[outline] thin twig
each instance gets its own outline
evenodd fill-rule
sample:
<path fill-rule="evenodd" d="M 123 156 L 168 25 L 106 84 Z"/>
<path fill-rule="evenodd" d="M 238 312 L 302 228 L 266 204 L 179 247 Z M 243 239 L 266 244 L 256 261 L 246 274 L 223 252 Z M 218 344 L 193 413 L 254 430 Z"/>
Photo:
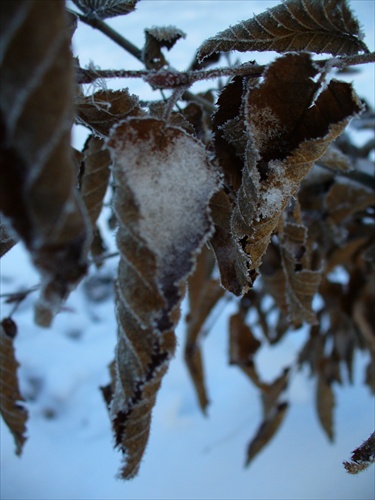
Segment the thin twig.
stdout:
<path fill-rule="evenodd" d="M 132 55 L 140 61 L 143 62 L 142 55 L 142 51 L 121 35 L 107 24 L 97 17 L 93 16 L 87 16 L 68 9 L 67 10 L 78 17 L 80 21 L 100 31 L 113 41 Z"/>

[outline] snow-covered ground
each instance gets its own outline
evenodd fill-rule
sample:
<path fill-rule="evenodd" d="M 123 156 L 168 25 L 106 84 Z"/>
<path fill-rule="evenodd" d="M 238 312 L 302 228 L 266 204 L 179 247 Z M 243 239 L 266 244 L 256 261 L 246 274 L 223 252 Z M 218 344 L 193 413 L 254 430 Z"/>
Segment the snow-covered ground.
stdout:
<path fill-rule="evenodd" d="M 16 345 L 22 388 L 29 401 L 28 439 L 21 458 L 15 457 L 13 439 L 1 420 L 1 498 L 5 500 L 116 499 L 373 499 L 375 492 L 373 468 L 353 478 L 344 471 L 342 460 L 374 430 L 374 401 L 362 383 L 365 357 L 357 356 L 355 363 L 355 384 L 336 389 L 337 405 L 335 414 L 336 440 L 334 445 L 329 444 L 318 423 L 314 407 L 315 386 L 306 373 L 296 374 L 288 391 L 291 407 L 281 430 L 247 470 L 243 467 L 246 446 L 260 422 L 261 410 L 257 392 L 237 368 L 228 366 L 226 328 L 231 305 L 227 305 L 204 342 L 207 381 L 211 403 L 207 419 L 201 414 L 179 349 L 164 380 L 153 415 L 151 437 L 139 476 L 128 483 L 114 479 L 120 463 L 120 455 L 114 450 L 108 416 L 98 387 L 108 383 L 108 364 L 113 356 L 116 334 L 111 279 L 116 271 L 117 259 L 110 259 L 96 275 L 96 281 L 82 283 L 72 295 L 50 330 L 39 329 L 32 321 L 34 294 L 28 296 L 13 316 L 19 327 Z M 169 59 L 176 68 L 184 69 L 192 58 L 195 50 L 205 38 L 278 2 L 265 1 L 141 0 L 137 12 L 108 22 L 137 46 L 143 45 L 143 28 L 155 25 L 175 25 L 189 35 L 172 49 Z M 141 68 L 141 64 L 88 26 L 80 26 L 74 38 L 74 45 L 83 66 L 92 61 L 103 68 Z M 39 280 L 20 244 L 1 260 L 1 293 L 15 292 L 35 285 Z M 296 351 L 306 338 L 302 330 L 274 348 L 263 349 L 260 360 L 263 375 L 270 380 L 294 358 Z M 374 1 L 352 1 L 352 7 L 363 26 L 366 44 L 374 51 Z M 354 77 L 356 90 L 374 105 L 374 65 Z M 131 81 L 130 90 L 145 99 L 158 97 L 143 82 Z M 74 140 L 78 146 L 84 141 L 82 129 L 77 128 Z M 268 62 L 270 54 L 253 54 L 259 63 Z M 12 306 L 1 303 L 1 318 L 8 314 Z M 184 331 L 181 323 L 177 333 L 182 345 Z M 107 234 L 107 242 L 114 246 L 113 235 Z M 116 89 L 129 82 L 115 81 Z"/>

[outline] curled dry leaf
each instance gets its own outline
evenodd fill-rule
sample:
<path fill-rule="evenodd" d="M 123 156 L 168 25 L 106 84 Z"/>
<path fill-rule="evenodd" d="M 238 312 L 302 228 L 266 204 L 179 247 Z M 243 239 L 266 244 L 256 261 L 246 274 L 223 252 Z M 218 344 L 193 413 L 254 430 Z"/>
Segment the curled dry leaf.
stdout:
<path fill-rule="evenodd" d="M 245 85 L 242 77 L 235 77 L 232 81 L 225 86 L 221 92 L 217 104 L 218 108 L 213 117 L 213 127 L 215 146 L 215 154 L 218 162 L 224 174 L 226 183 L 237 191 L 241 184 L 242 171 L 244 164 L 244 156 L 247 140 L 245 130 L 243 114 L 241 110 L 242 106 L 243 95 L 245 90 Z M 242 129 L 236 135 L 236 139 L 234 143 L 229 139 L 234 135 L 229 136 L 229 130 L 238 129 L 238 125 L 242 125 Z"/>
<path fill-rule="evenodd" d="M 128 89 L 113 91 L 101 90 L 89 96 L 78 96 L 76 100 L 76 122 L 90 129 L 94 135 L 98 135 L 103 138 L 108 137 L 111 127 L 117 124 L 122 120 L 129 116 L 140 116 L 144 113 L 139 105 L 138 98 L 134 95 L 129 94 Z"/>
<path fill-rule="evenodd" d="M 206 409 L 209 403 L 205 383 L 203 362 L 200 344 L 200 339 L 203 327 L 212 310 L 225 293 L 217 280 L 211 277 L 214 266 L 214 258 L 212 252 L 207 247 L 203 247 L 201 252 L 198 257 L 195 271 L 190 277 L 188 281 L 189 312 L 186 319 L 187 325 L 186 337 L 184 353 L 185 357 L 185 361 L 195 388 L 199 403 L 203 412 L 206 413 Z"/>
<path fill-rule="evenodd" d="M 86 15 L 91 16 L 96 16 L 102 19 L 113 17 L 120 15 L 125 15 L 135 10 L 136 5 L 139 0 L 72 0 Z"/>
<path fill-rule="evenodd" d="M 165 46 L 169 51 L 180 38 L 185 38 L 186 34 L 179 29 L 173 26 L 167 26 L 163 27 L 156 27 L 145 29 L 146 40 L 142 55 L 143 60 L 147 69 L 159 69 L 168 64 L 161 50 Z"/>
<path fill-rule="evenodd" d="M 116 184 L 114 206 L 119 225 L 117 242 L 121 256 L 118 273 L 116 306 L 118 323 L 118 342 L 116 352 L 116 382 L 110 410 L 117 445 L 124 454 L 124 463 L 120 473 L 123 478 L 131 478 L 136 474 L 147 443 L 150 427 L 151 413 L 162 378 L 173 355 L 176 341 L 174 331 L 180 313 L 179 306 L 184 290 L 185 281 L 193 269 L 196 256 L 212 231 L 212 224 L 209 215 L 209 202 L 219 183 L 218 177 L 208 162 L 204 146 L 181 129 L 170 126 L 162 120 L 151 118 L 129 118 L 115 128 L 108 142 L 114 162 L 114 176 Z"/>
<path fill-rule="evenodd" d="M 28 412 L 22 404 L 23 398 L 20 392 L 17 374 L 19 364 L 16 359 L 13 340 L 17 332 L 17 326 L 10 318 L 6 318 L 1 321 L 0 330 L 0 408 L 1 415 L 13 436 L 16 446 L 16 454 L 20 456 L 26 437 L 26 424 L 28 417 Z"/>
<path fill-rule="evenodd" d="M 278 224 L 281 216 L 291 197 L 298 189 L 300 183 L 315 163 L 324 153 L 331 142 L 342 132 L 352 116 L 360 112 L 363 107 L 349 84 L 332 80 L 315 100 L 316 93 L 319 89 L 319 84 L 314 82 L 313 77 L 318 74 L 308 53 L 285 55 L 270 65 L 265 73 L 263 82 L 254 89 L 249 89 L 245 112 L 246 125 L 248 132 L 247 156 L 237 203 L 234 209 L 231 224 L 232 231 L 239 247 L 248 257 L 248 270 L 257 270 L 270 241 L 271 236 Z"/>
<path fill-rule="evenodd" d="M 215 254 L 220 272 L 221 283 L 223 287 L 235 295 L 240 296 L 248 291 L 256 277 L 256 273 L 251 273 L 252 281 L 249 283 L 249 275 L 246 255 L 233 239 L 230 226 L 233 209 L 232 203 L 223 189 L 215 194 L 211 202 L 212 217 L 214 222 L 215 228 L 214 234 L 211 238 L 210 242 Z"/>
<path fill-rule="evenodd" d="M 201 61 L 215 53 L 235 50 L 243 52 L 250 51 L 273 51 L 280 52 L 305 51 L 319 53 L 329 53 L 333 55 L 354 55 L 361 51 L 368 52 L 367 46 L 363 43 L 358 21 L 348 7 L 346 0 L 288 0 L 247 21 L 243 21 L 206 40 L 199 49 L 197 59 Z"/>
<path fill-rule="evenodd" d="M 31 255 L 32 259 L 42 276 L 43 283 L 41 297 L 36 309 L 36 321 L 46 327 L 72 288 L 86 271 L 87 230 L 84 212 L 75 187 L 76 181 L 74 167 L 70 151 L 70 132 L 73 119 L 73 73 L 69 39 L 67 34 L 64 2 L 24 1 L 15 2 L 0 2 L 1 16 L 4 22 L 0 38 L 2 48 L 1 71 L 0 135 L 1 151 L 1 209 L 14 230 L 24 242 Z"/>

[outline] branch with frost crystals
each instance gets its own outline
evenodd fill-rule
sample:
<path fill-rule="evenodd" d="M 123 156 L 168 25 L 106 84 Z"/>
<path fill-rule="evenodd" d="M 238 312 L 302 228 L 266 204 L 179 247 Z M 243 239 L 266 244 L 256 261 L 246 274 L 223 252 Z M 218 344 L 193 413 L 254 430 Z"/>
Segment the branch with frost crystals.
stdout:
<path fill-rule="evenodd" d="M 179 71 L 172 69 L 150 70 L 112 70 L 88 69 L 78 68 L 78 83 L 90 83 L 97 79 L 104 78 L 142 78 L 155 88 L 164 89 L 173 89 L 184 86 L 189 86 L 198 81 L 218 78 L 223 77 L 246 76 L 257 77 L 261 76 L 266 66 L 262 66 L 258 65 L 253 62 L 249 62 L 240 66 L 216 68 L 208 70 L 184 71 Z"/>
<path fill-rule="evenodd" d="M 247 76 L 254 77 L 260 77 L 266 68 L 264 65 L 258 65 L 254 62 L 248 62 L 239 66 L 231 67 L 223 67 L 206 70 L 184 71 L 178 71 L 173 69 L 151 70 L 94 70 L 79 68 L 79 83 L 90 83 L 96 79 L 103 78 L 142 78 L 155 88 L 172 89 L 183 86 L 189 86 L 198 81 L 213 79 L 221 77 Z M 315 61 L 316 65 L 323 70 L 327 67 L 343 69 L 345 67 L 375 62 L 375 52 L 366 54 L 347 57 L 333 58 L 323 60 Z"/>

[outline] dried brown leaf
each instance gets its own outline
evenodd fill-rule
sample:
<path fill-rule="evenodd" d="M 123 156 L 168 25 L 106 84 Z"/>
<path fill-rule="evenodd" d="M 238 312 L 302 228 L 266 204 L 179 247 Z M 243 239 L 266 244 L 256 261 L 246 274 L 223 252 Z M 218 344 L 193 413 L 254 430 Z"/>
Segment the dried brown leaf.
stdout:
<path fill-rule="evenodd" d="M 273 383 L 268 384 L 264 384 L 261 395 L 262 398 L 263 416 L 266 419 L 274 410 L 274 409 L 279 402 L 280 395 L 285 391 L 288 385 L 289 379 L 289 369 L 285 368 L 279 377 L 276 378 Z"/>
<path fill-rule="evenodd" d="M 189 312 L 186 319 L 187 326 L 184 353 L 185 361 L 195 388 L 201 409 L 205 414 L 209 401 L 205 384 L 204 369 L 200 341 L 203 326 L 212 310 L 224 294 L 224 290 L 219 284 L 219 282 L 211 277 L 214 266 L 214 260 L 212 252 L 206 247 L 203 247 L 202 251 L 198 257 L 195 271 L 190 277 L 188 281 L 189 303 Z"/>
<path fill-rule="evenodd" d="M 114 206 L 119 225 L 117 242 L 120 253 L 116 298 L 118 327 L 118 342 L 116 352 L 116 377 L 115 388 L 110 410 L 117 445 L 124 454 L 124 461 L 120 477 L 130 478 L 136 475 L 147 443 L 150 427 L 151 413 L 162 378 L 168 367 L 168 363 L 174 352 L 176 340 L 174 330 L 179 318 L 179 305 L 183 295 L 185 281 L 192 271 L 196 257 L 212 230 L 212 225 L 209 215 L 209 200 L 218 188 L 218 177 L 208 162 L 204 146 L 181 129 L 170 126 L 162 120 L 151 118 L 131 118 L 116 126 L 107 144 L 111 152 L 114 164 L 114 176 L 116 184 Z"/>
<path fill-rule="evenodd" d="M 367 469 L 371 464 L 375 463 L 375 432 L 373 432 L 368 439 L 364 441 L 361 445 L 352 452 L 351 458 L 351 462 L 344 461 L 343 463 L 345 468 L 348 472 L 352 474 L 356 474 L 361 471 Z"/>
<path fill-rule="evenodd" d="M 307 237 L 307 230 L 303 225 L 287 222 L 283 227 L 282 232 L 279 236 L 280 241 L 282 264 L 286 279 L 286 295 L 288 306 L 289 321 L 297 327 L 306 322 L 312 325 L 317 324 L 317 319 L 312 307 L 312 302 L 314 297 L 318 290 L 322 276 L 321 270 L 305 269 L 303 263 L 303 256 L 306 251 Z"/>
<path fill-rule="evenodd" d="M 333 414 L 335 403 L 335 398 L 332 386 L 332 382 L 327 379 L 325 371 L 325 364 L 329 363 L 329 359 L 322 359 L 320 369 L 317 377 L 316 400 L 316 407 L 319 420 L 322 427 L 330 441 L 334 441 L 334 427 Z"/>
<path fill-rule="evenodd" d="M 354 169 L 353 162 L 350 157 L 344 154 L 338 147 L 331 143 L 326 152 L 319 158 L 318 164 L 340 172 L 348 172 Z"/>
<path fill-rule="evenodd" d="M 28 412 L 22 404 L 24 400 L 20 392 L 19 387 L 17 372 L 19 365 L 16 359 L 13 341 L 17 331 L 17 326 L 10 318 L 6 318 L 1 321 L 0 330 L 0 411 L 5 422 L 13 436 L 16 446 L 16 454 L 21 455 L 23 446 L 26 439 L 26 424 L 28 417 Z"/>
<path fill-rule="evenodd" d="M 375 197 L 374 192 L 370 189 L 351 182 L 347 182 L 343 181 L 336 181 L 328 192 L 325 200 L 326 208 L 328 212 L 328 220 L 331 224 L 336 225 L 342 224 L 350 217 L 357 212 L 367 209 L 375 204 Z"/>
<path fill-rule="evenodd" d="M 88 16 L 96 16 L 102 19 L 113 17 L 120 15 L 125 15 L 135 10 L 136 5 L 139 0 L 72 0 L 82 11 L 82 12 Z"/>
<path fill-rule="evenodd" d="M 161 69 L 167 63 L 161 50 L 165 46 L 169 51 L 179 39 L 187 37 L 185 33 L 179 29 L 173 26 L 166 26 L 164 27 L 154 27 L 145 29 L 146 40 L 142 55 L 143 60 L 147 69 Z"/>
<path fill-rule="evenodd" d="M 279 52 L 306 51 L 318 53 L 329 53 L 333 55 L 354 55 L 361 51 L 368 52 L 367 46 L 363 42 L 358 21 L 348 7 L 346 0 L 288 0 L 263 13 L 229 28 L 204 42 L 198 52 L 198 60 L 201 61 L 215 53 L 236 50 L 241 52 L 252 51 L 275 51 Z"/>
<path fill-rule="evenodd" d="M 256 277 L 256 273 L 250 273 L 247 266 L 247 261 L 245 253 L 238 247 L 232 236 L 230 225 L 233 208 L 228 196 L 223 189 L 214 195 L 210 205 L 213 219 L 215 226 L 215 232 L 210 241 L 215 254 L 219 267 L 222 286 L 229 291 L 238 296 L 242 295 L 248 291 Z"/>
<path fill-rule="evenodd" d="M 110 174 L 111 157 L 109 151 L 105 149 L 103 140 L 97 137 L 91 135 L 87 140 L 83 150 L 84 158 L 81 166 L 80 179 L 80 191 L 92 225 L 94 227 L 102 208 L 104 198 L 108 185 Z"/>
<path fill-rule="evenodd" d="M 218 162 L 224 174 L 225 180 L 227 184 L 237 191 L 241 184 L 242 171 L 244 164 L 244 154 L 246 147 L 246 143 L 245 128 L 241 111 L 243 95 L 245 88 L 243 77 L 236 77 L 222 89 L 217 104 L 218 108 L 213 117 L 213 128 L 215 144 L 215 154 Z M 227 137 L 226 131 L 230 125 L 237 122 L 242 124 L 242 129 L 236 137 L 244 142 L 242 154 L 237 154 L 240 152 L 239 145 L 235 146 Z"/>
<path fill-rule="evenodd" d="M 1 16 L 5 21 L 0 37 L 3 54 L 1 62 L 0 140 L 1 152 L 1 208 L 16 233 L 20 236 L 31 254 L 32 259 L 42 276 L 43 284 L 41 297 L 36 309 L 36 321 L 46 327 L 72 288 L 86 271 L 87 230 L 84 212 L 77 193 L 75 173 L 70 147 L 70 134 L 73 117 L 73 74 L 71 50 L 66 28 L 66 17 L 63 2 L 25 1 L 16 2 L 0 2 Z"/>
<path fill-rule="evenodd" d="M 78 123 L 90 129 L 94 135 L 98 135 L 104 138 L 108 136 L 110 129 L 128 116 L 140 116 L 144 114 L 138 103 L 138 98 L 134 95 L 129 94 L 127 89 L 115 91 L 102 90 L 94 93 L 94 94 L 86 97 L 80 96 L 76 99 L 76 119 Z"/>
<path fill-rule="evenodd" d="M 268 444 L 280 427 L 286 414 L 288 407 L 288 403 L 284 402 L 273 408 L 273 409 L 267 416 L 258 429 L 255 436 L 250 443 L 248 447 L 246 461 L 246 466 L 250 465 L 255 456 Z"/>
<path fill-rule="evenodd" d="M 231 316 L 229 322 L 229 337 L 230 335 L 229 354 L 230 364 L 234 364 L 245 367 L 253 362 L 253 357 L 261 345 L 261 343 L 254 335 L 250 327 L 245 323 L 245 319 L 242 313 L 236 313 Z"/>
<path fill-rule="evenodd" d="M 249 135 L 247 158 L 238 195 L 238 201 L 233 213 L 231 228 L 238 245 L 248 256 L 248 266 L 250 270 L 258 269 L 271 237 L 290 198 L 297 190 L 301 181 L 335 138 L 342 132 L 352 116 L 360 112 L 362 107 L 349 84 L 332 80 L 314 102 L 314 97 L 319 85 L 312 80 L 317 73 L 308 53 L 285 55 L 270 65 L 264 75 L 264 81 L 248 93 L 246 113 L 247 127 Z"/>

